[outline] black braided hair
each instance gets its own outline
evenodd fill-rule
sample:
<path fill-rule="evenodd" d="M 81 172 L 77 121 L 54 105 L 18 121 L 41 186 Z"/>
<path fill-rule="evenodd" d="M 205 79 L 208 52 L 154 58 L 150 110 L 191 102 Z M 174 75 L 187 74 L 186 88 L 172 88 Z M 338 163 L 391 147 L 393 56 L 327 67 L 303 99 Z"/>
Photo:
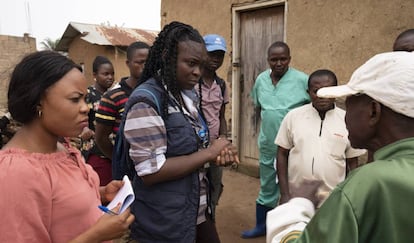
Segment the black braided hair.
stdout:
<path fill-rule="evenodd" d="M 199 90 L 198 94 L 199 92 L 199 98 L 200 104 L 199 106 L 201 111 L 202 109 L 201 110 L 202 106 L 201 104 L 202 98 L 202 86 L 203 80 L 204 79 L 200 78 L 198 84 L 199 82 L 198 88 L 199 88 L 198 92 Z"/>
<path fill-rule="evenodd" d="M 189 40 L 204 44 L 203 38 L 198 31 L 191 26 L 180 22 L 174 21 L 164 26 L 164 27 L 158 35 L 150 49 L 148 57 L 139 83 L 142 83 L 151 78 L 155 78 L 162 86 L 166 85 L 166 89 L 162 99 L 164 111 L 162 115 L 165 116 L 168 114 L 168 92 L 169 90 L 179 103 L 181 101 L 180 94 L 180 89 L 177 83 L 176 77 L 177 57 L 178 43 Z"/>
<path fill-rule="evenodd" d="M 199 80 L 199 93 L 198 91 L 199 95 L 199 108 L 201 115 L 205 122 L 206 120 L 207 122 L 202 106 L 202 85 L 203 81 L 201 77 Z"/>

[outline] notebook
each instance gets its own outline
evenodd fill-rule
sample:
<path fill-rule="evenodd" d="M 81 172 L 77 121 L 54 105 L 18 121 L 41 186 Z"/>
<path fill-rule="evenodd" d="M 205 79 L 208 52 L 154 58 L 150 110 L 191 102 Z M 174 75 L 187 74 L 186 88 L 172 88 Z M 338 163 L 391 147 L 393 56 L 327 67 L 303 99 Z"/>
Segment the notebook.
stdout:
<path fill-rule="evenodd" d="M 131 205 L 135 198 L 134 192 L 130 181 L 127 175 L 126 177 L 126 174 L 123 178 L 124 184 L 123 186 L 118 192 L 114 198 L 107 206 L 107 208 L 112 209 L 118 205 L 118 203 L 121 203 L 121 206 L 118 212 L 115 212 L 119 214 L 122 213 Z"/>

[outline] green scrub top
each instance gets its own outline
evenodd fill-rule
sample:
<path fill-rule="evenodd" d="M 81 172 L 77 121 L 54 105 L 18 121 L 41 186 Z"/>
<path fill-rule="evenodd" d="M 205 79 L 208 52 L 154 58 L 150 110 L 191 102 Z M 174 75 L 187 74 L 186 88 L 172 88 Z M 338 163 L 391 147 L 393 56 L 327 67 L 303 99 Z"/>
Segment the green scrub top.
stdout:
<path fill-rule="evenodd" d="M 271 72 L 270 69 L 263 72 L 257 77 L 252 90 L 250 94 L 256 107 L 261 107 L 261 126 L 258 141 L 259 152 L 273 157 L 276 155 L 277 147 L 274 142 L 281 123 L 286 114 L 292 109 L 301 106 L 310 102 L 309 96 L 307 92 L 307 88 L 308 76 L 304 73 L 293 68 L 289 67 L 288 71 L 283 76 L 276 85 L 273 84 L 270 76 Z"/>

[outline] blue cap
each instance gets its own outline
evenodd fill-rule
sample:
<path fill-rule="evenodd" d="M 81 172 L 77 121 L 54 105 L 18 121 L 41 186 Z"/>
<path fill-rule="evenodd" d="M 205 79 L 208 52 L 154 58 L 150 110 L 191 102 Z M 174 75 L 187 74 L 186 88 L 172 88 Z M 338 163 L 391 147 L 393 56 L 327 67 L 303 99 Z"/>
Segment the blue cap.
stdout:
<path fill-rule="evenodd" d="M 210 52 L 220 50 L 226 52 L 226 42 L 224 38 L 222 36 L 214 34 L 208 34 L 210 35 L 206 35 L 203 37 L 204 39 L 207 51 Z"/>

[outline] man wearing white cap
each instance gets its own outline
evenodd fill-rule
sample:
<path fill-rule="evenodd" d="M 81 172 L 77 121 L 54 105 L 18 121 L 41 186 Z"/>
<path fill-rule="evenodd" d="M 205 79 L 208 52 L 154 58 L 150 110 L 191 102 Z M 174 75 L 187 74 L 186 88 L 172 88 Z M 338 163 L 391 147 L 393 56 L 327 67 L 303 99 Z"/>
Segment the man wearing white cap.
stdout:
<path fill-rule="evenodd" d="M 306 183 L 293 199 L 269 213 L 267 224 L 268 229 L 267 242 L 287 242 L 296 238 L 293 234 L 288 234 L 289 238 L 284 241 L 273 241 L 279 233 L 288 228 L 301 231 L 308 221 L 312 218 L 300 236 L 295 242 L 333 242 L 337 243 L 346 242 L 412 242 L 412 230 L 414 226 L 413 214 L 414 194 L 414 52 L 391 52 L 376 55 L 364 64 L 354 72 L 348 84 L 342 86 L 323 88 L 318 91 L 318 96 L 328 98 L 347 97 L 346 102 L 347 111 L 345 119 L 349 133 L 349 138 L 353 147 L 369 149 L 374 152 L 374 161 L 353 171 L 347 179 L 336 187 L 318 212 L 314 216 L 316 199 L 315 188 L 319 183 Z M 289 222 L 282 222 L 283 217 L 290 213 Z"/>

